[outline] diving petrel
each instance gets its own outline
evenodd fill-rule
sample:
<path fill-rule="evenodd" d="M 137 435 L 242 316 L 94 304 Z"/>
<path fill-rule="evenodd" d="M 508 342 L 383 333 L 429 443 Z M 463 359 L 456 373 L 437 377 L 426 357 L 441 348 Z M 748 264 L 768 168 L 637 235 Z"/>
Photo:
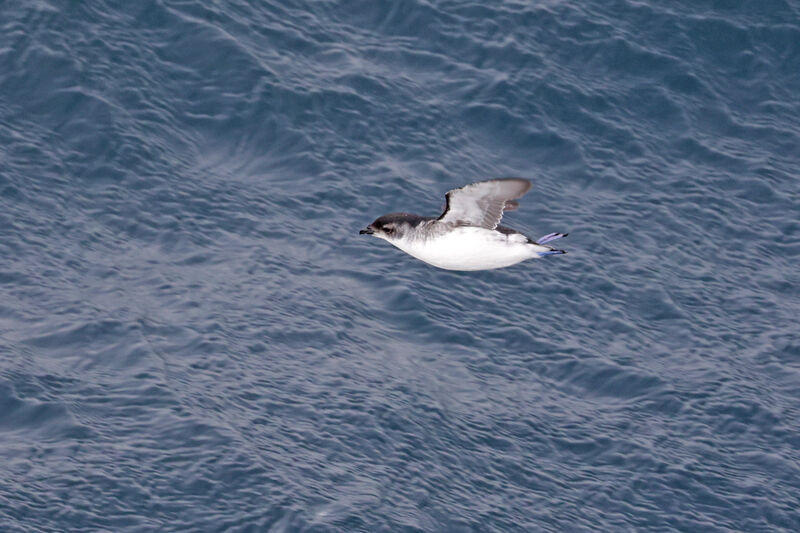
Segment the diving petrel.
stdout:
<path fill-rule="evenodd" d="M 444 212 L 437 218 L 405 213 L 391 213 L 378 218 L 360 233 L 373 235 L 383 239 L 410 255 L 439 268 L 451 270 L 474 271 L 507 267 L 528 259 L 567 253 L 544 244 L 568 235 L 564 233 L 550 233 L 535 241 L 515 230 L 498 225 L 505 210 L 517 209 L 518 204 L 515 200 L 523 196 L 532 186 L 528 180 L 517 178 L 500 178 L 475 183 L 447 192 Z"/>

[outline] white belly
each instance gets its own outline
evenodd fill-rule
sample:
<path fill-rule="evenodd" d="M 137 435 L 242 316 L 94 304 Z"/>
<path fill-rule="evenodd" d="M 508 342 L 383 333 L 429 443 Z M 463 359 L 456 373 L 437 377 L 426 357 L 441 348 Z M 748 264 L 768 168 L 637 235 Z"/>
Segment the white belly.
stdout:
<path fill-rule="evenodd" d="M 538 257 L 538 252 L 547 250 L 547 248 L 529 243 L 523 235 L 505 235 L 495 231 L 476 227 L 461 227 L 438 237 L 425 240 L 402 240 L 391 243 L 410 255 L 432 265 L 443 269 L 468 271 L 494 269 L 509 266 L 530 258 Z"/>

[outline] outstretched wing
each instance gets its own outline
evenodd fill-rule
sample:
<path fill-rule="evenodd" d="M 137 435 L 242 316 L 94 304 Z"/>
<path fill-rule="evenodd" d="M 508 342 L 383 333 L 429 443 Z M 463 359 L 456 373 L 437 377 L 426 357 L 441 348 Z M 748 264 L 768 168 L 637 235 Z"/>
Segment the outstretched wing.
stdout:
<path fill-rule="evenodd" d="M 496 229 L 502 217 L 504 209 L 515 209 L 518 205 L 514 200 L 523 196 L 530 189 L 531 184 L 528 180 L 517 178 L 501 178 L 474 183 L 448 192 L 446 196 L 447 203 L 444 211 L 438 220 L 447 223 L 483 227 L 489 229 Z"/>

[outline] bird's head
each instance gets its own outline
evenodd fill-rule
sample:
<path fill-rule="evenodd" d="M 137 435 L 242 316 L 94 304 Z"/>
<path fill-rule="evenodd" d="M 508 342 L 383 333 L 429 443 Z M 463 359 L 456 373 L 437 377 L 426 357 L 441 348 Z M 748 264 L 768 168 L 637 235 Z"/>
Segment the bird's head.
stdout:
<path fill-rule="evenodd" d="M 361 230 L 359 234 L 368 234 L 391 242 L 402 239 L 407 233 L 412 226 L 409 221 L 409 215 L 402 213 L 390 213 L 379 217 L 366 228 Z"/>

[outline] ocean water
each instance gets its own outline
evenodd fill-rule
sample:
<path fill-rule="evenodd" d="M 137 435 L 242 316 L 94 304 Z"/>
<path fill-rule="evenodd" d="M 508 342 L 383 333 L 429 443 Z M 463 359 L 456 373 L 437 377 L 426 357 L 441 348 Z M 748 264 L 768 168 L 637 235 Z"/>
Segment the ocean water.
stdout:
<path fill-rule="evenodd" d="M 800 531 L 800 4 L 794 1 L 670 0 L 478 1 L 10 0 L 0 3 L 0 532 L 88 531 L 452 532 L 525 531 Z M 535 187 L 503 222 L 532 236 L 563 230 L 568 253 L 495 271 L 460 273 L 435 269 L 357 231 L 389 210 L 437 215 L 448 189 L 499 175 L 527 177 Z"/>

